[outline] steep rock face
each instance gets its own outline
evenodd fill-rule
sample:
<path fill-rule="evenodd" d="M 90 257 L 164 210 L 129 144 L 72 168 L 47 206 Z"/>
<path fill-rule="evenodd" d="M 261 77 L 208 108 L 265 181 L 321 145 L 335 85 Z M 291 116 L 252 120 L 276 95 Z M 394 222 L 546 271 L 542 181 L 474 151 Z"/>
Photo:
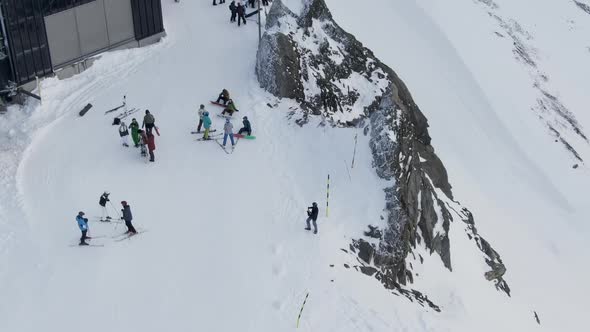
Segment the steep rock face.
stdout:
<path fill-rule="evenodd" d="M 373 163 L 377 173 L 382 178 L 395 180 L 395 186 L 386 190 L 387 227 L 381 231 L 372 226 L 366 237 L 379 238 L 379 246 L 362 239 L 354 240 L 350 248 L 362 260 L 358 270 L 376 277 L 388 288 L 401 290 L 400 286 L 413 282 L 411 268 L 405 261 L 414 248 L 420 244 L 439 255 L 445 267 L 452 269 L 449 233 L 450 223 L 456 220 L 467 224 L 468 235 L 482 252 L 490 270 L 485 276 L 488 280 L 493 280 L 498 288 L 509 294 L 509 287 L 502 278 L 506 270 L 497 252 L 477 233 L 471 213 L 454 201 L 446 170 L 431 145 L 427 120 L 414 101 L 408 89 L 394 71 L 379 61 L 372 52 L 336 24 L 323 0 L 306 0 L 301 15 L 297 16 L 279 1 L 275 0 L 267 18 L 266 31 L 258 51 L 256 71 L 260 85 L 276 96 L 298 100 L 304 110 L 304 118 L 309 114 L 321 114 L 336 126 L 364 126 L 366 133 L 370 133 L 370 145 L 374 159 Z M 417 293 L 414 298 L 423 296 Z"/>

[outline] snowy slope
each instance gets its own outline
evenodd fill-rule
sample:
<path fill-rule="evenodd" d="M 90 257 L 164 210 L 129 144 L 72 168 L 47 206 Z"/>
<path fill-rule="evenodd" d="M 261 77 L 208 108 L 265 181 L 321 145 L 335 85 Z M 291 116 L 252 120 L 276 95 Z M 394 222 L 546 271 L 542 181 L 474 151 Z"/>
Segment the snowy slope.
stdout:
<path fill-rule="evenodd" d="M 457 197 L 475 213 L 479 230 L 502 252 L 513 297 L 495 291 L 481 276 L 485 268 L 474 251 L 460 224 L 451 228 L 454 272 L 446 271 L 438 259 L 420 251 L 426 262 L 415 266 L 420 275 L 413 287 L 426 292 L 443 308 L 440 314 L 387 292 L 378 281 L 343 266 L 355 264 L 342 250 L 370 224 L 377 224 L 385 204 L 383 189 L 390 184 L 379 179 L 372 168 L 368 139 L 355 129 L 338 129 L 321 126 L 319 118 L 300 128 L 287 115 L 298 106 L 285 100 L 277 110 L 265 105 L 275 100 L 259 89 L 254 77 L 257 28 L 250 20 L 245 28 L 227 24 L 229 11 L 206 2 L 163 2 L 167 39 L 148 48 L 107 53 L 86 72 L 64 82 L 51 79 L 43 81 L 43 105 L 29 104 L 22 113 L 10 111 L 0 123 L 1 146 L 0 236 L 0 322 L 6 331 L 78 331 L 82 325 L 87 331 L 292 331 L 304 296 L 309 292 L 300 331 L 524 331 L 540 329 L 532 317 L 534 309 L 540 314 L 542 331 L 580 330 L 589 289 L 584 282 L 590 276 L 587 267 L 579 263 L 589 256 L 584 190 L 589 184 L 586 165 L 571 170 L 572 157 L 561 145 L 553 144 L 544 124 L 529 110 L 531 99 L 496 98 L 507 83 L 481 64 L 475 51 L 499 52 L 490 58 L 514 61 L 510 48 L 500 48 L 484 37 L 467 40 L 451 14 L 466 11 L 487 15 L 476 2 L 464 0 L 448 7 L 433 1 L 374 0 L 371 7 L 359 6 L 357 1 L 328 0 L 337 21 L 400 73 L 430 121 L 433 143 L 446 166 Z M 240 110 L 233 124 L 239 128 L 241 115 L 251 118 L 257 140 L 239 142 L 234 153 L 227 156 L 214 142 L 195 142 L 196 109 L 201 102 L 213 113 L 221 111 L 208 103 L 223 87 L 230 90 Z M 135 149 L 119 147 L 116 129 L 103 111 L 118 105 L 125 94 L 130 105 L 153 111 L 163 136 L 156 138 L 156 164 L 145 165 Z M 109 236 L 123 232 L 120 225 L 91 225 L 91 232 L 105 248 L 73 248 L 79 235 L 74 218 L 79 209 L 91 216 L 99 215 L 98 196 L 106 189 L 111 191 L 114 205 L 125 198 L 131 205 L 137 227 L 148 231 L 128 241 L 114 242 Z M 305 208 L 314 200 L 320 203 L 319 237 L 304 231 Z M 512 84 L 505 88 L 531 97 L 525 74 L 506 70 Z M 585 103 L 583 91 L 564 89 L 563 97 L 573 111 Z M 584 82 L 588 75 L 555 75 L 555 89 Z M 330 218 L 323 217 L 326 175 L 331 174 Z M 469 31 L 493 30 L 492 23 L 467 14 L 472 20 Z M 354 134 L 360 137 L 355 169 L 349 169 Z M 95 106 L 83 119 L 76 112 L 89 101 Z M 575 111 L 581 125 L 590 126 L 582 111 Z M 285 2 L 296 12 L 302 1 L 290 0 Z M 543 43 L 548 50 L 558 49 L 548 37 Z M 213 116 L 214 127 L 221 129 L 221 118 Z M 572 13 L 585 14 L 574 5 Z M 520 106 L 506 107 L 512 100 Z M 516 8 L 513 17 L 523 16 Z"/>

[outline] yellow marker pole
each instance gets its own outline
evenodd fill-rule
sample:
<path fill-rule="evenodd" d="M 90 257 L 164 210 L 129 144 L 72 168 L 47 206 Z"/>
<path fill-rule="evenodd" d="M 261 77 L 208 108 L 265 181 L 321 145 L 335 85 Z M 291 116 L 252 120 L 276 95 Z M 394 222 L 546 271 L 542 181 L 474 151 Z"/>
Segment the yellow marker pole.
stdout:
<path fill-rule="evenodd" d="M 296 328 L 300 327 L 299 326 L 300 319 L 305 305 L 309 295 L 309 293 L 307 293 L 299 313 L 297 320 Z"/>
<path fill-rule="evenodd" d="M 326 210 L 326 217 L 329 217 L 329 198 L 330 180 L 330 176 L 328 173 L 327 182 L 327 193 Z"/>

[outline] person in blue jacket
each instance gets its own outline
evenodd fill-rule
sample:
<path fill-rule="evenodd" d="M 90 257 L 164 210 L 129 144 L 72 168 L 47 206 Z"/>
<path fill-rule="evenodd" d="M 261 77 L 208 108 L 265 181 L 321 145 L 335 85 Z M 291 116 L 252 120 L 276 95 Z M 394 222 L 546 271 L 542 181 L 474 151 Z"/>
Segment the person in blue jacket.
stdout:
<path fill-rule="evenodd" d="M 81 211 L 80 211 L 77 216 L 76 218 L 77 222 L 82 234 L 79 245 L 82 246 L 88 245 L 88 243 L 86 243 L 88 228 L 88 219 L 84 217 L 85 213 Z"/>
<path fill-rule="evenodd" d="M 137 234 L 137 232 L 132 224 L 132 214 L 130 208 L 130 207 L 126 201 L 122 201 L 121 203 L 123 207 L 122 212 L 122 218 L 125 222 L 125 226 L 126 225 L 128 229 L 126 233 L 135 234 Z"/>

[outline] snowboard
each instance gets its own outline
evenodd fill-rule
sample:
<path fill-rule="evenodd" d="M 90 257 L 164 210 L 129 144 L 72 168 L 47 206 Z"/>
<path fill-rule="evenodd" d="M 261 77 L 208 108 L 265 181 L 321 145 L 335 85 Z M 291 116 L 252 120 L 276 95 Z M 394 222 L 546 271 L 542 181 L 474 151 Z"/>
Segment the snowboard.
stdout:
<path fill-rule="evenodd" d="M 258 9 L 254 11 L 245 15 L 246 18 L 248 18 L 256 14 L 261 10 L 259 9 Z"/>
<path fill-rule="evenodd" d="M 211 104 L 222 107 L 226 108 L 224 107 L 228 106 L 222 103 L 219 103 L 214 101 L 210 101 L 211 103 Z"/>
<path fill-rule="evenodd" d="M 229 119 L 232 119 L 232 116 L 231 115 L 227 115 L 217 114 L 218 117 Z"/>
<path fill-rule="evenodd" d="M 90 104 L 88 104 L 79 112 L 79 116 L 83 116 L 92 108 L 92 104 L 88 103 Z"/>
<path fill-rule="evenodd" d="M 191 134 L 204 134 L 204 131 L 199 132 L 195 131 L 191 131 Z M 209 133 L 212 133 L 218 131 L 215 129 L 211 130 L 209 130 Z"/>
<path fill-rule="evenodd" d="M 253 136 L 246 135 L 240 134 L 233 134 L 234 138 L 247 139 L 254 139 L 257 137 Z"/>

